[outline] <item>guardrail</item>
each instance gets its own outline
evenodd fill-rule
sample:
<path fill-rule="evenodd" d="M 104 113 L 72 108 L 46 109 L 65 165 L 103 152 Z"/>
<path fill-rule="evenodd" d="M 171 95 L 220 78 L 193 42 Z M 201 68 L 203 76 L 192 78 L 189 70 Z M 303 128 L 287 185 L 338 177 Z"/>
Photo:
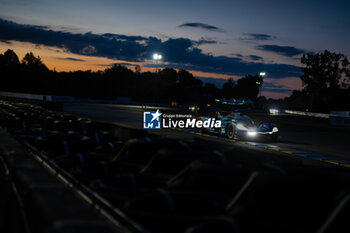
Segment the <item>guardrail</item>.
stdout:
<path fill-rule="evenodd" d="M 288 114 L 298 115 L 305 116 L 315 117 L 322 118 L 326 118 L 326 119 L 330 118 L 330 114 L 319 113 L 309 112 L 298 111 L 290 110 L 285 110 L 284 112 Z"/>
<path fill-rule="evenodd" d="M 33 100 L 48 101 L 52 101 L 52 96 L 48 95 L 44 95 L 30 94 L 21 93 L 9 92 L 0 92 L 0 96 L 16 98 L 29 99 Z"/>
<path fill-rule="evenodd" d="M 285 110 L 284 112 L 288 114 L 298 115 L 303 116 L 315 117 L 319 118 L 330 119 L 330 125 L 335 126 L 345 126 L 349 127 L 350 125 L 350 120 L 349 111 L 333 111 L 329 114 L 319 113 L 308 112 L 289 110 Z"/>
<path fill-rule="evenodd" d="M 11 98 L 15 98 L 22 99 L 40 101 L 46 102 L 61 103 L 86 103 L 107 104 L 111 104 L 115 105 L 119 107 L 133 108 L 142 109 L 158 109 L 162 110 L 173 109 L 170 105 L 164 104 L 159 104 L 139 102 L 123 103 L 119 102 L 118 99 L 114 101 L 112 100 L 97 99 L 79 98 L 68 96 L 47 95 L 31 94 L 11 92 L 0 92 L 0 96 Z"/>

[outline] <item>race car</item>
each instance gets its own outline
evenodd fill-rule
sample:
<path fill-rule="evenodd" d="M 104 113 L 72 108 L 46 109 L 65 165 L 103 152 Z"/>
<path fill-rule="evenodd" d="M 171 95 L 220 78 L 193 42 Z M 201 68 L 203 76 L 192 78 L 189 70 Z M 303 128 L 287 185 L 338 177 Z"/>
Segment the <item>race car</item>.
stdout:
<path fill-rule="evenodd" d="M 252 141 L 265 140 L 277 141 L 279 136 L 279 130 L 277 125 L 269 123 L 262 123 L 257 126 L 251 118 L 245 115 L 242 115 L 238 113 L 230 113 L 225 116 L 221 116 L 218 111 L 216 117 L 221 120 L 221 128 L 215 128 L 213 127 L 206 129 L 211 133 L 219 134 L 225 136 L 230 139 L 239 139 Z M 208 117 L 201 117 L 203 121 Z"/>

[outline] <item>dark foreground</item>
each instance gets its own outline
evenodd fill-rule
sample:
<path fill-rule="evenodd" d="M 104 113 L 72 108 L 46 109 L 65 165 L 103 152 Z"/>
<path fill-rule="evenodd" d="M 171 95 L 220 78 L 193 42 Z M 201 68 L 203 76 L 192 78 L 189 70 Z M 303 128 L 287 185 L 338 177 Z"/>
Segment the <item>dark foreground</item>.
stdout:
<path fill-rule="evenodd" d="M 0 201 L 1 207 L 0 232 L 176 232 L 180 233 L 237 232 L 347 232 L 349 228 L 350 186 L 350 168 L 323 162 L 290 156 L 281 153 L 196 135 L 174 131 L 149 132 L 129 126 L 137 126 L 139 115 L 135 114 L 133 109 L 123 110 L 124 115 L 112 108 L 108 108 L 109 113 L 98 111 L 93 112 L 108 121 L 115 119 L 113 124 L 91 120 L 66 113 L 49 111 L 37 106 L 23 103 L 0 101 L 1 149 L 1 170 Z M 85 114 L 80 108 L 80 116 Z M 11 140 L 9 134 L 17 140 Z"/>

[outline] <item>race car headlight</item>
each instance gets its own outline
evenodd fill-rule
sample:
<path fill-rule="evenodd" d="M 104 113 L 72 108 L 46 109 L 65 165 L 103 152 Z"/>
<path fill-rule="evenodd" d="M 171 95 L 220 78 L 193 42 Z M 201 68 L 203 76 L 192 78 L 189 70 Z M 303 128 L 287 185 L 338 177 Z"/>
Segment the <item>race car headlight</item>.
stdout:
<path fill-rule="evenodd" d="M 272 115 L 278 115 L 279 111 L 278 109 L 271 108 L 270 110 L 269 108 L 269 113 Z"/>
<path fill-rule="evenodd" d="M 278 132 L 278 128 L 277 127 L 273 127 L 272 132 L 274 133 Z"/>
<path fill-rule="evenodd" d="M 246 127 L 242 124 L 237 124 L 237 126 L 236 126 L 238 130 L 248 130 L 247 127 Z"/>
<path fill-rule="evenodd" d="M 257 134 L 257 132 L 255 131 L 249 131 L 248 130 L 247 135 L 251 137 L 255 137 Z"/>

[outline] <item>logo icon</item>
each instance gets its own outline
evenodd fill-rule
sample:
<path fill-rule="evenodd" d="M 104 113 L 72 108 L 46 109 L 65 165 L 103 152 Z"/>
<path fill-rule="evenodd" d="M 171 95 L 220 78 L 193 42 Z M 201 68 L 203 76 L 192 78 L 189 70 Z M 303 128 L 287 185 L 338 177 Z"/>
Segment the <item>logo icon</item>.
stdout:
<path fill-rule="evenodd" d="M 162 113 L 158 112 L 160 111 L 158 110 L 155 112 L 143 112 L 143 128 L 146 129 L 160 129 L 161 127 L 161 119 L 160 117 Z"/>

